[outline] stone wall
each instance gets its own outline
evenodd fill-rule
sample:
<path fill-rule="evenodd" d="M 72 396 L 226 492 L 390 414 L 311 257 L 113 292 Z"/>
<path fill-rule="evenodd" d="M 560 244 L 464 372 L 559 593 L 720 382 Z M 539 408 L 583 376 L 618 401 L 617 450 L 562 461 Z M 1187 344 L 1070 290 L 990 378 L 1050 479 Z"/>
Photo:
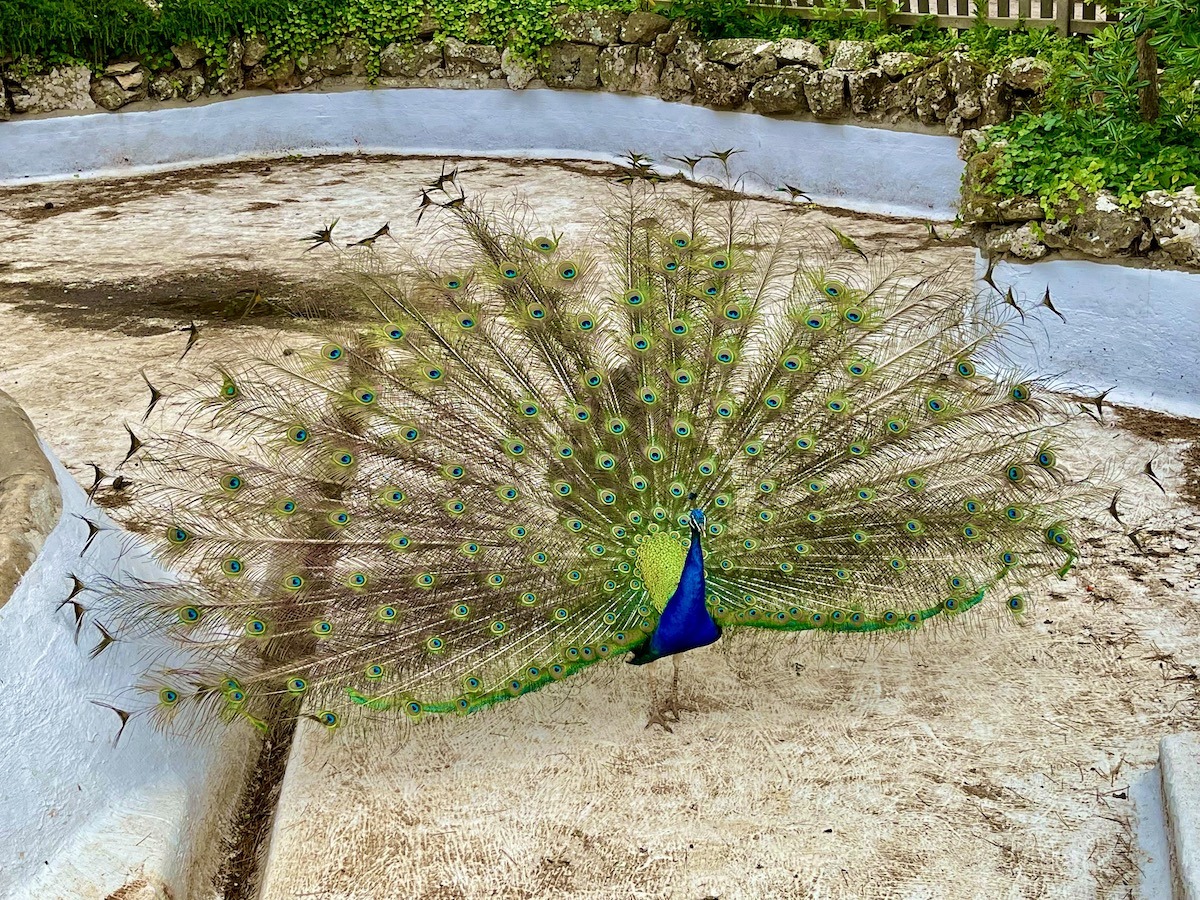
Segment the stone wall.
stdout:
<path fill-rule="evenodd" d="M 173 65 L 151 71 L 136 60 L 114 61 L 95 78 L 86 67 L 57 67 L 44 74 L 20 75 L 0 59 L 0 116 L 101 108 L 112 111 L 139 101 L 185 101 L 257 88 L 287 93 L 316 85 L 339 86 L 370 81 L 385 87 L 492 87 L 522 90 L 529 86 L 642 94 L 724 110 L 746 110 L 765 115 L 942 131 L 963 138 L 961 155 L 968 162 L 961 213 L 983 251 L 1035 260 L 1060 250 L 1095 257 L 1143 257 L 1162 265 L 1200 266 L 1200 207 L 1194 192 L 1149 197 L 1141 212 L 1130 211 L 1103 194 L 1046 213 L 1035 200 L 999 200 L 987 194 L 989 152 L 977 152 L 985 129 L 1023 111 L 1040 109 L 1050 73 L 1048 62 L 1031 57 L 1015 59 L 998 71 L 988 71 L 961 52 L 927 57 L 901 52 L 879 54 L 868 42 L 840 41 L 821 47 L 805 40 L 697 39 L 686 22 L 647 12 L 586 11 L 560 8 L 556 24 L 563 40 L 550 46 L 539 63 L 531 63 L 506 48 L 435 36 L 436 22 L 426 22 L 416 44 L 386 46 L 374 60 L 367 44 L 352 38 L 296 60 L 270 61 L 269 47 L 259 39 L 234 40 L 214 58 L 190 43 L 173 47 Z"/>

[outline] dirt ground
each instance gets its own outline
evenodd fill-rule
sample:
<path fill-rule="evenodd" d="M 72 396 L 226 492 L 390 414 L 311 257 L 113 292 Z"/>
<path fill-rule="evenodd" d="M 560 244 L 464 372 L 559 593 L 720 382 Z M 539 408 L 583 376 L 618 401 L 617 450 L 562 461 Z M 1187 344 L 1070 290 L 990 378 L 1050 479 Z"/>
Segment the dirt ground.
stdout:
<path fill-rule="evenodd" d="M 1153 765 L 1160 736 L 1195 726 L 1200 631 L 1200 423 L 1140 411 L 1105 409 L 1104 422 L 1082 430 L 1077 450 L 1126 470 L 1121 506 L 1127 526 L 1098 517 L 1080 573 L 1050 586 L 1022 627 L 980 614 L 902 641 L 740 634 L 683 658 L 680 676 L 688 711 L 671 733 L 645 728 L 651 688 L 643 671 L 615 664 L 466 720 L 421 723 L 408 732 L 367 741 L 302 729 L 284 787 L 264 896 L 271 898 L 645 897 L 714 898 L 1119 898 L 1139 895 L 1130 782 Z M 299 238 L 336 219 L 342 243 L 366 236 L 387 220 L 401 243 L 412 233 L 418 186 L 437 175 L 441 162 L 422 159 L 345 157 L 254 163 L 107 182 L 69 182 L 0 190 L 0 388 L 12 394 L 81 484 L 91 484 L 90 461 L 108 468 L 120 461 L 149 397 L 141 369 L 157 384 L 186 379 L 179 360 L 192 321 L 202 328 L 187 369 L 240 352 L 255 338 L 306 325 L 276 314 L 274 302 L 327 301 L 320 282 L 330 248 L 305 253 Z M 462 161 L 463 184 L 496 199 L 518 189 L 542 220 L 574 234 L 596 220 L 595 204 L 608 188 L 602 164 Z M 756 212 L 841 228 L 867 250 L 885 248 L 960 268 L 969 279 L 972 251 L 960 240 L 931 241 L 923 225 L 810 209 L 783 201 L 753 201 Z M 1151 458 L 1166 494 L 1139 472 Z M 670 679 L 669 661 L 654 678 Z"/>

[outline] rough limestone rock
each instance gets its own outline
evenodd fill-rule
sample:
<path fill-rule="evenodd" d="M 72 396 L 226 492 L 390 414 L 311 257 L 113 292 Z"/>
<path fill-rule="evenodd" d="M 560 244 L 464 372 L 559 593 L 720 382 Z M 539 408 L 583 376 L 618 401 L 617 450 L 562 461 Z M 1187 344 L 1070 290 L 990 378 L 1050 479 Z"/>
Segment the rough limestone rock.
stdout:
<path fill-rule="evenodd" d="M 999 197 L 990 190 L 991 171 L 1002 147 L 997 144 L 967 159 L 963 179 L 959 214 L 965 224 L 984 224 L 1022 222 L 1044 219 L 1044 213 L 1037 198 Z"/>
<path fill-rule="evenodd" d="M 260 63 L 247 72 L 245 78 L 245 86 L 250 89 L 265 88 L 278 92 L 284 92 L 294 90 L 300 87 L 300 80 L 297 74 L 295 63 L 291 58 L 285 58 L 269 65 Z"/>
<path fill-rule="evenodd" d="M 832 56 L 830 62 L 831 68 L 849 71 L 856 71 L 864 69 L 872 65 L 875 61 L 876 53 L 874 48 L 869 42 L 861 41 L 831 41 Z"/>
<path fill-rule="evenodd" d="M 0 79 L 0 122 L 7 121 L 12 116 L 8 105 L 8 97 L 6 88 L 2 79 Z"/>
<path fill-rule="evenodd" d="M 924 125 L 931 126 L 944 122 L 955 104 L 946 82 L 946 65 L 942 64 L 926 71 L 918 76 L 914 88 L 914 110 L 919 121 Z"/>
<path fill-rule="evenodd" d="M 735 39 L 721 39 L 708 42 L 704 47 L 705 58 L 711 61 L 722 63 L 729 66 L 737 66 L 766 57 L 775 58 L 775 46 L 773 42 L 754 39 L 733 38 Z"/>
<path fill-rule="evenodd" d="M 181 84 L 178 78 L 163 74 L 153 77 L 148 86 L 148 93 L 151 98 L 160 101 L 167 101 L 176 99 L 180 95 Z"/>
<path fill-rule="evenodd" d="M 141 66 L 140 62 L 135 60 L 131 61 L 122 61 L 112 63 L 106 66 L 103 72 L 103 76 L 128 76 L 137 71 Z"/>
<path fill-rule="evenodd" d="M 844 115 L 846 110 L 845 93 L 846 93 L 845 72 L 834 69 L 811 71 L 807 74 L 805 82 L 805 96 L 809 107 L 814 116 L 821 118 L 838 118 Z"/>
<path fill-rule="evenodd" d="M 965 161 L 975 154 L 979 152 L 986 138 L 985 132 L 980 129 L 969 129 L 964 131 L 960 138 L 959 146 L 957 155 L 961 160 Z"/>
<path fill-rule="evenodd" d="M 620 32 L 620 39 L 626 43 L 641 44 L 651 44 L 657 36 L 668 31 L 671 25 L 670 20 L 658 14 L 647 12 L 633 12 L 625 21 Z"/>
<path fill-rule="evenodd" d="M 807 111 L 808 107 L 804 92 L 807 75 L 806 70 L 798 66 L 792 66 L 757 82 L 750 91 L 749 100 L 753 108 L 759 113 L 769 115 L 789 114 Z"/>
<path fill-rule="evenodd" d="M 1114 256 L 1128 250 L 1144 233 L 1145 227 L 1141 214 L 1122 207 L 1114 196 L 1106 191 L 1093 195 L 1086 195 L 1078 201 L 1065 201 L 1056 211 L 1057 215 L 1054 221 L 1047 221 L 1043 226 L 1043 242 L 1052 248 L 1060 249 L 1067 247 L 1098 257 Z"/>
<path fill-rule="evenodd" d="M 193 69 L 181 71 L 178 74 L 180 85 L 180 96 L 188 102 L 192 102 L 201 96 L 207 86 L 206 81 L 199 66 Z"/>
<path fill-rule="evenodd" d="M 460 76 L 483 72 L 491 72 L 501 69 L 501 52 L 497 46 L 486 44 L 469 44 L 454 38 L 447 38 L 443 48 L 446 71 L 449 76 Z"/>
<path fill-rule="evenodd" d="M 267 54 L 269 47 L 265 40 L 261 37 L 256 35 L 246 38 L 242 59 L 242 65 L 246 68 L 253 68 L 259 64 Z"/>
<path fill-rule="evenodd" d="M 244 74 L 241 61 L 244 53 L 244 45 L 240 39 L 232 38 L 227 46 L 225 54 L 222 60 L 222 65 L 217 65 L 217 60 L 209 60 L 207 66 L 209 75 L 214 89 L 222 94 L 228 95 L 242 89 L 244 85 Z"/>
<path fill-rule="evenodd" d="M 849 93 L 851 110 L 857 115 L 870 116 L 880 111 L 885 93 L 892 84 L 881 68 L 869 68 L 864 70 L 850 73 L 845 77 Z"/>
<path fill-rule="evenodd" d="M 1038 259 L 1046 255 L 1048 248 L 1042 241 L 1042 230 L 1032 222 L 1016 226 L 989 230 L 984 237 L 984 249 L 993 254 L 1004 254 L 1031 260 Z"/>
<path fill-rule="evenodd" d="M 568 42 L 604 46 L 616 43 L 625 19 L 623 14 L 614 10 L 576 10 L 558 7 L 556 22 L 563 38 Z"/>
<path fill-rule="evenodd" d="M 977 125 L 981 127 L 1000 123 L 1009 119 L 1011 112 L 1011 93 L 1001 74 L 993 72 L 985 76 L 980 96 L 981 112 L 978 118 Z"/>
<path fill-rule="evenodd" d="M 425 42 L 414 46 L 391 43 L 380 54 L 379 60 L 381 74 L 390 77 L 424 78 L 440 74 L 444 71 L 443 65 L 444 61 L 441 48 L 432 42 Z"/>
<path fill-rule="evenodd" d="M 1151 191 L 1144 196 L 1141 211 L 1149 220 L 1151 230 L 1161 249 L 1162 255 L 1172 262 L 1200 266 L 1200 197 L 1195 186 L 1189 186 L 1177 192 Z"/>
<path fill-rule="evenodd" d="M 198 47 L 193 43 L 188 42 L 178 45 L 172 46 L 171 50 L 181 69 L 191 69 L 198 65 L 205 57 L 205 52 Z"/>
<path fill-rule="evenodd" d="M 748 97 L 749 87 L 746 82 L 722 64 L 705 60 L 697 65 L 692 73 L 694 101 L 698 104 L 717 109 L 733 109 L 742 106 Z"/>
<path fill-rule="evenodd" d="M 516 90 L 522 90 L 538 76 L 536 65 L 513 52 L 511 48 L 506 47 L 501 55 L 501 71 L 505 77 L 510 88 Z"/>
<path fill-rule="evenodd" d="M 877 66 L 890 78 L 899 78 L 918 70 L 928 62 L 927 58 L 908 52 L 889 52 L 878 55 Z"/>
<path fill-rule="evenodd" d="M 142 87 L 145 81 L 145 75 L 141 70 L 129 73 L 115 76 L 115 80 L 122 89 L 128 91 L 134 91 Z"/>
<path fill-rule="evenodd" d="M 693 94 L 694 86 L 689 69 L 680 63 L 676 55 L 672 54 L 667 60 L 662 74 L 659 81 L 659 96 L 664 100 L 673 102 L 681 100 Z"/>
<path fill-rule="evenodd" d="M 784 39 L 776 42 L 774 54 L 780 66 L 796 65 L 814 69 L 818 69 L 824 67 L 824 57 L 817 45 L 805 40 L 793 39 Z"/>
<path fill-rule="evenodd" d="M 63 66 L 52 68 L 49 73 L 42 75 L 31 75 L 10 83 L 9 95 L 14 111 L 20 113 L 42 113 L 66 109 L 75 110 L 95 109 L 95 104 L 90 94 L 91 72 L 86 66 Z"/>
<path fill-rule="evenodd" d="M 607 90 L 643 94 L 654 94 L 658 91 L 659 83 L 665 64 L 665 57 L 651 47 L 630 44 L 603 48 L 599 54 L 599 75 L 601 83 Z"/>
<path fill-rule="evenodd" d="M 914 115 L 914 91 L 921 74 L 913 74 L 903 77 L 899 82 L 892 82 L 885 86 L 876 105 L 876 113 L 875 118 L 895 123 Z"/>
<path fill-rule="evenodd" d="M 42 451 L 32 424 L 22 409 L 6 394 L 0 391 L 0 521 L 5 522 L 0 534 L 0 608 L 7 603 L 21 577 L 37 557 L 47 537 L 58 521 L 62 507 L 61 496 L 53 469 Z"/>
<path fill-rule="evenodd" d="M 1029 91 L 1037 91 L 1043 88 L 1049 79 L 1051 72 L 1051 65 L 1044 60 L 1034 57 L 1023 57 L 1012 60 L 1004 69 L 1002 75 L 1004 82 L 1010 87 L 1018 90 Z"/>
<path fill-rule="evenodd" d="M 146 96 L 146 89 L 141 86 L 133 90 L 126 90 L 121 86 L 116 78 L 104 77 L 95 82 L 92 86 L 90 91 L 91 97 L 95 104 L 109 111 L 114 111 L 131 102 L 142 99 Z"/>
<path fill-rule="evenodd" d="M 599 52 L 597 46 L 566 43 L 561 43 L 550 46 L 543 72 L 543 78 L 549 87 L 569 89 L 593 89 L 599 84 L 598 56 Z"/>

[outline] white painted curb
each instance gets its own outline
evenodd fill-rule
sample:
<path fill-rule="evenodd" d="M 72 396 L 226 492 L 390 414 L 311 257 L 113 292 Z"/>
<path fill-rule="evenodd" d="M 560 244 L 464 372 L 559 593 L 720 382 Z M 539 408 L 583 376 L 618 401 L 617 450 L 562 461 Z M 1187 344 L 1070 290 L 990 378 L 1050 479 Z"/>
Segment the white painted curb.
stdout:
<path fill-rule="evenodd" d="M 766 117 L 752 113 L 724 112 L 647 97 L 596 92 L 539 90 L 411 88 L 248 96 L 191 107 L 15 120 L 0 126 L 0 182 L 129 173 L 133 170 L 300 152 L 356 152 L 612 159 L 632 149 L 669 165 L 667 156 L 697 156 L 715 149 L 740 148 L 730 163 L 751 189 L 772 192 L 785 182 L 802 188 L 817 203 L 873 213 L 944 220 L 954 217 L 962 168 L 955 138 Z"/>
<path fill-rule="evenodd" d="M 729 147 L 743 148 L 730 162 L 751 193 L 771 193 L 784 182 L 803 188 L 818 203 L 869 213 L 936 219 L 954 216 L 962 170 L 955 138 L 772 118 L 749 113 L 722 112 L 647 97 L 594 92 L 535 90 L 418 88 L 246 96 L 208 104 L 141 111 L 16 120 L 0 125 L 0 183 L 135 173 L 234 159 L 352 151 L 414 154 L 613 159 L 632 148 L 659 160 Z M 1111 401 L 1200 418 L 1200 274 L 1059 259 L 1028 265 L 1000 264 L 994 273 L 998 285 L 1012 284 L 1031 322 L 1021 343 L 1012 344 L 1013 357 L 1036 373 L 1062 373 L 1058 385 L 1085 393 L 1112 388 Z M 1047 309 L 1035 308 L 1047 287 L 1066 324 Z"/>
<path fill-rule="evenodd" d="M 1200 283 L 1200 274 L 1077 260 L 1058 260 L 1029 264 L 999 263 L 992 277 L 1002 291 L 1010 285 L 1027 318 L 1021 341 L 1009 341 L 1009 354 L 1033 373 L 1050 376 L 1058 386 L 1087 395 L 1113 388 L 1107 399 L 1113 402 L 1200 418 Z M 1048 287 L 1052 303 L 1067 321 L 1040 305 Z M 977 254 L 976 277 L 986 273 L 986 261 Z M 981 283 L 981 289 L 997 297 L 992 289 Z"/>
<path fill-rule="evenodd" d="M 70 592 L 72 572 L 93 585 L 105 577 L 169 578 L 145 555 L 130 551 L 128 536 L 89 503 L 84 492 L 44 445 L 61 489 L 64 512 L 0 614 L 0 706 L 7 718 L 0 735 L 3 782 L 0 809 L 0 898 L 103 897 L 131 882 L 165 886 L 177 897 L 187 896 L 197 871 L 215 869 L 223 811 L 244 770 L 246 736 L 229 731 L 214 742 L 173 739 L 155 731 L 145 720 L 131 721 L 114 746 L 121 720 L 116 713 L 91 701 L 122 704 L 146 661 L 147 646 L 120 640 L 92 659 L 88 656 L 101 637 L 94 614 L 87 614 L 78 633 L 71 605 L 60 605 Z M 89 530 L 81 515 L 104 527 L 82 556 Z M 75 597 L 86 609 L 95 596 L 86 591 Z"/>
<path fill-rule="evenodd" d="M 1166 812 L 1175 894 L 1181 900 L 1200 900 L 1200 732 L 1167 735 L 1160 742 L 1159 765 L 1162 776 L 1162 788 Z"/>

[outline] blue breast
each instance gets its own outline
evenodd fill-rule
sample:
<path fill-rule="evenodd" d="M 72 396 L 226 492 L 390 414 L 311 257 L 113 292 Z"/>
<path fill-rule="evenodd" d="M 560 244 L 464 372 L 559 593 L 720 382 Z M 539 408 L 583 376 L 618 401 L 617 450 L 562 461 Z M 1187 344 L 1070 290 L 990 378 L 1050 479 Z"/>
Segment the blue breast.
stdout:
<path fill-rule="evenodd" d="M 708 611 L 705 601 L 706 590 L 700 530 L 693 521 L 691 528 L 691 543 L 679 584 L 663 611 L 649 641 L 637 648 L 628 661 L 636 665 L 644 664 L 665 656 L 683 652 L 715 642 L 721 635 L 721 630 Z"/>

